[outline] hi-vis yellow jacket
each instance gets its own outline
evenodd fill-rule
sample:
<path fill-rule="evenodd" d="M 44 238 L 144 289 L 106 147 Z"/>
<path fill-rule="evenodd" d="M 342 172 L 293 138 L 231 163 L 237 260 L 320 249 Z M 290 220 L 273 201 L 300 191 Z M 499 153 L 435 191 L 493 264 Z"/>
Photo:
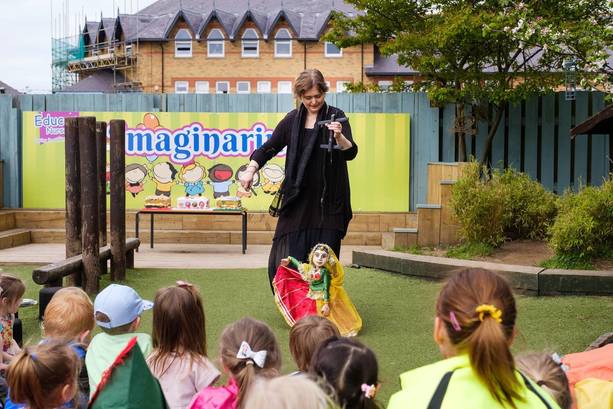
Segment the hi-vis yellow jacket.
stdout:
<path fill-rule="evenodd" d="M 391 397 L 387 409 L 511 409 L 510 405 L 502 405 L 496 401 L 471 368 L 468 355 L 463 354 L 406 372 L 400 376 L 401 385 L 402 389 Z M 524 400 L 515 402 L 517 409 L 560 409 L 552 397 L 533 382 L 517 371 L 517 378 L 523 387 L 520 392 Z"/>

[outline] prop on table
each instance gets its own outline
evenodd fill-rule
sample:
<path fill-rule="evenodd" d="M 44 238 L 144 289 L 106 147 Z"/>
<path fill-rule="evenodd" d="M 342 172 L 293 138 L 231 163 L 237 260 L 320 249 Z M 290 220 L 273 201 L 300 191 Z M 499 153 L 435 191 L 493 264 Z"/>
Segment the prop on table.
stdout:
<path fill-rule="evenodd" d="M 309 315 L 317 315 L 324 316 L 336 325 L 342 336 L 356 336 L 362 327 L 362 321 L 356 309 L 343 287 L 344 277 L 344 269 L 332 249 L 327 244 L 317 244 L 310 253 L 308 263 L 302 263 L 291 257 L 282 260 L 281 264 L 278 268 L 273 283 L 276 304 L 288 324 L 292 326 L 300 319 Z"/>
<path fill-rule="evenodd" d="M 171 201 L 170 197 L 163 195 L 152 195 L 145 198 L 145 208 L 171 208 Z"/>
<path fill-rule="evenodd" d="M 216 208 L 226 210 L 241 210 L 242 206 L 241 199 L 237 197 L 227 196 L 216 199 Z"/>
<path fill-rule="evenodd" d="M 184 210 L 205 210 L 209 209 L 209 200 L 204 197 L 179 197 L 177 200 L 177 209 Z"/>

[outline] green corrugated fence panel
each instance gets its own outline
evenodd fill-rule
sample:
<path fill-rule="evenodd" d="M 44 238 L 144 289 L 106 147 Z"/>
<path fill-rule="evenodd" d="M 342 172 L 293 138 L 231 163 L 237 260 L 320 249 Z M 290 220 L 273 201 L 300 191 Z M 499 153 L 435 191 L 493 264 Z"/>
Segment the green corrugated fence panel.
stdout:
<path fill-rule="evenodd" d="M 358 93 L 360 94 L 355 94 L 353 97 L 353 112 L 370 112 L 369 109 L 369 104 L 370 106 L 369 100 L 370 94 L 364 93 Z"/>
<path fill-rule="evenodd" d="M 455 116 L 455 105 L 449 104 L 441 108 L 443 112 L 442 136 L 441 140 L 442 144 L 442 162 L 451 162 L 455 161 L 455 134 L 454 130 Z"/>
<path fill-rule="evenodd" d="M 574 185 L 576 189 L 589 183 L 588 177 L 588 167 L 589 165 L 587 160 L 588 152 L 588 140 L 593 137 L 590 135 L 584 135 L 575 138 L 574 147 Z M 575 118 L 573 126 L 580 123 L 588 118 L 588 102 L 589 94 L 585 92 L 576 92 L 575 111 Z"/>
<path fill-rule="evenodd" d="M 570 133 L 571 123 L 572 101 L 566 101 L 563 93 L 558 94 L 559 112 L 559 122 L 557 139 L 558 141 L 557 178 L 556 190 L 560 193 L 564 192 L 568 187 L 572 188 L 571 181 L 575 178 L 571 174 L 571 144 Z"/>
<path fill-rule="evenodd" d="M 426 203 L 427 199 L 427 187 L 428 183 L 427 172 L 427 163 L 438 161 L 438 125 L 439 121 L 438 108 L 434 108 L 430 106 L 429 99 L 425 93 L 419 93 L 415 116 L 416 120 L 414 131 L 411 135 L 411 184 L 414 188 L 412 198 L 411 209 L 416 204 Z"/>
<path fill-rule="evenodd" d="M 521 103 L 516 104 L 510 104 L 509 115 L 507 149 L 508 157 L 507 155 L 508 167 L 512 167 L 520 171 L 521 155 Z"/>
<path fill-rule="evenodd" d="M 525 137 L 524 141 L 525 145 L 523 161 L 524 161 L 524 171 L 534 179 L 536 180 L 538 175 L 537 169 L 538 163 L 538 130 L 539 126 L 538 121 L 538 115 L 539 97 L 534 96 L 525 101 Z"/>
<path fill-rule="evenodd" d="M 554 168 L 555 120 L 555 102 L 556 96 L 552 94 L 550 95 L 542 96 L 542 143 L 541 166 L 541 183 L 548 189 L 552 191 L 554 190 Z"/>
<path fill-rule="evenodd" d="M 491 157 L 491 163 L 493 167 L 504 168 L 504 160 L 505 140 L 504 136 L 505 122 L 505 113 L 509 108 L 507 107 L 503 109 L 502 116 L 500 123 L 498 127 L 492 140 Z M 492 122 L 496 114 L 495 108 L 492 111 L 492 117 Z"/>

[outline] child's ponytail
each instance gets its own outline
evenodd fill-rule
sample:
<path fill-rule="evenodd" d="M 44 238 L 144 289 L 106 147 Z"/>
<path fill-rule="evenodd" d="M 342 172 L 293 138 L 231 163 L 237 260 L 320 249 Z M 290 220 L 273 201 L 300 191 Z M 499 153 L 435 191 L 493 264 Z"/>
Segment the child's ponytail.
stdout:
<path fill-rule="evenodd" d="M 490 392 L 501 404 L 508 402 L 514 407 L 514 400 L 522 398 L 517 391 L 519 386 L 515 373 L 514 360 L 510 350 L 509 341 L 504 333 L 502 325 L 491 315 L 485 315 L 476 328 L 466 341 L 471 364 L 475 372 L 485 384 Z"/>
<path fill-rule="evenodd" d="M 268 325 L 252 318 L 246 317 L 231 324 L 224 329 L 220 339 L 220 353 L 223 366 L 227 368 L 236 382 L 239 389 L 236 407 L 242 409 L 246 397 L 246 393 L 254 382 L 257 376 L 270 378 L 278 376 L 281 363 L 281 353 L 274 334 Z"/>
<path fill-rule="evenodd" d="M 496 400 L 502 404 L 507 403 L 515 408 L 515 400 L 521 400 L 520 385 L 516 375 L 514 362 L 510 349 L 510 345 L 513 339 L 516 315 L 515 301 L 508 283 L 501 277 L 492 272 L 481 269 L 465 269 L 451 277 L 440 292 L 437 302 L 437 316 L 444 324 L 450 340 L 460 351 L 468 353 L 472 368 Z"/>
<path fill-rule="evenodd" d="M 71 385 L 73 392 L 77 393 L 77 376 L 80 369 L 80 362 L 75 352 L 65 343 L 47 342 L 34 347 L 26 347 L 10 364 L 7 371 L 7 376 L 10 392 L 10 397 L 13 402 L 26 404 L 30 409 L 41 409 L 60 406 L 66 402 L 62 401 L 61 388 L 67 385 Z"/>

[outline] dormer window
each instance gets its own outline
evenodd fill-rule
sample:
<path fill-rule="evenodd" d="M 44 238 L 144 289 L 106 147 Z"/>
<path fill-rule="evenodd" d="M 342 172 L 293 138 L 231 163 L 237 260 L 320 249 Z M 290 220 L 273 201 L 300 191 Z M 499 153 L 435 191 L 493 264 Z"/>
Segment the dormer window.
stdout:
<path fill-rule="evenodd" d="M 213 57 L 217 58 L 224 57 L 224 35 L 220 29 L 212 29 L 209 33 L 207 37 L 207 57 Z"/>
<path fill-rule="evenodd" d="M 187 58 L 192 57 L 192 36 L 190 32 L 186 29 L 179 29 L 175 37 L 175 57 L 180 58 Z"/>
<path fill-rule="evenodd" d="M 289 30 L 283 28 L 278 30 L 275 36 L 275 57 L 288 58 L 292 56 L 292 47 L 291 36 Z"/>
<path fill-rule="evenodd" d="M 251 58 L 257 58 L 259 55 L 259 38 L 256 31 L 251 28 L 247 28 L 244 32 L 242 36 L 242 57 Z"/>

